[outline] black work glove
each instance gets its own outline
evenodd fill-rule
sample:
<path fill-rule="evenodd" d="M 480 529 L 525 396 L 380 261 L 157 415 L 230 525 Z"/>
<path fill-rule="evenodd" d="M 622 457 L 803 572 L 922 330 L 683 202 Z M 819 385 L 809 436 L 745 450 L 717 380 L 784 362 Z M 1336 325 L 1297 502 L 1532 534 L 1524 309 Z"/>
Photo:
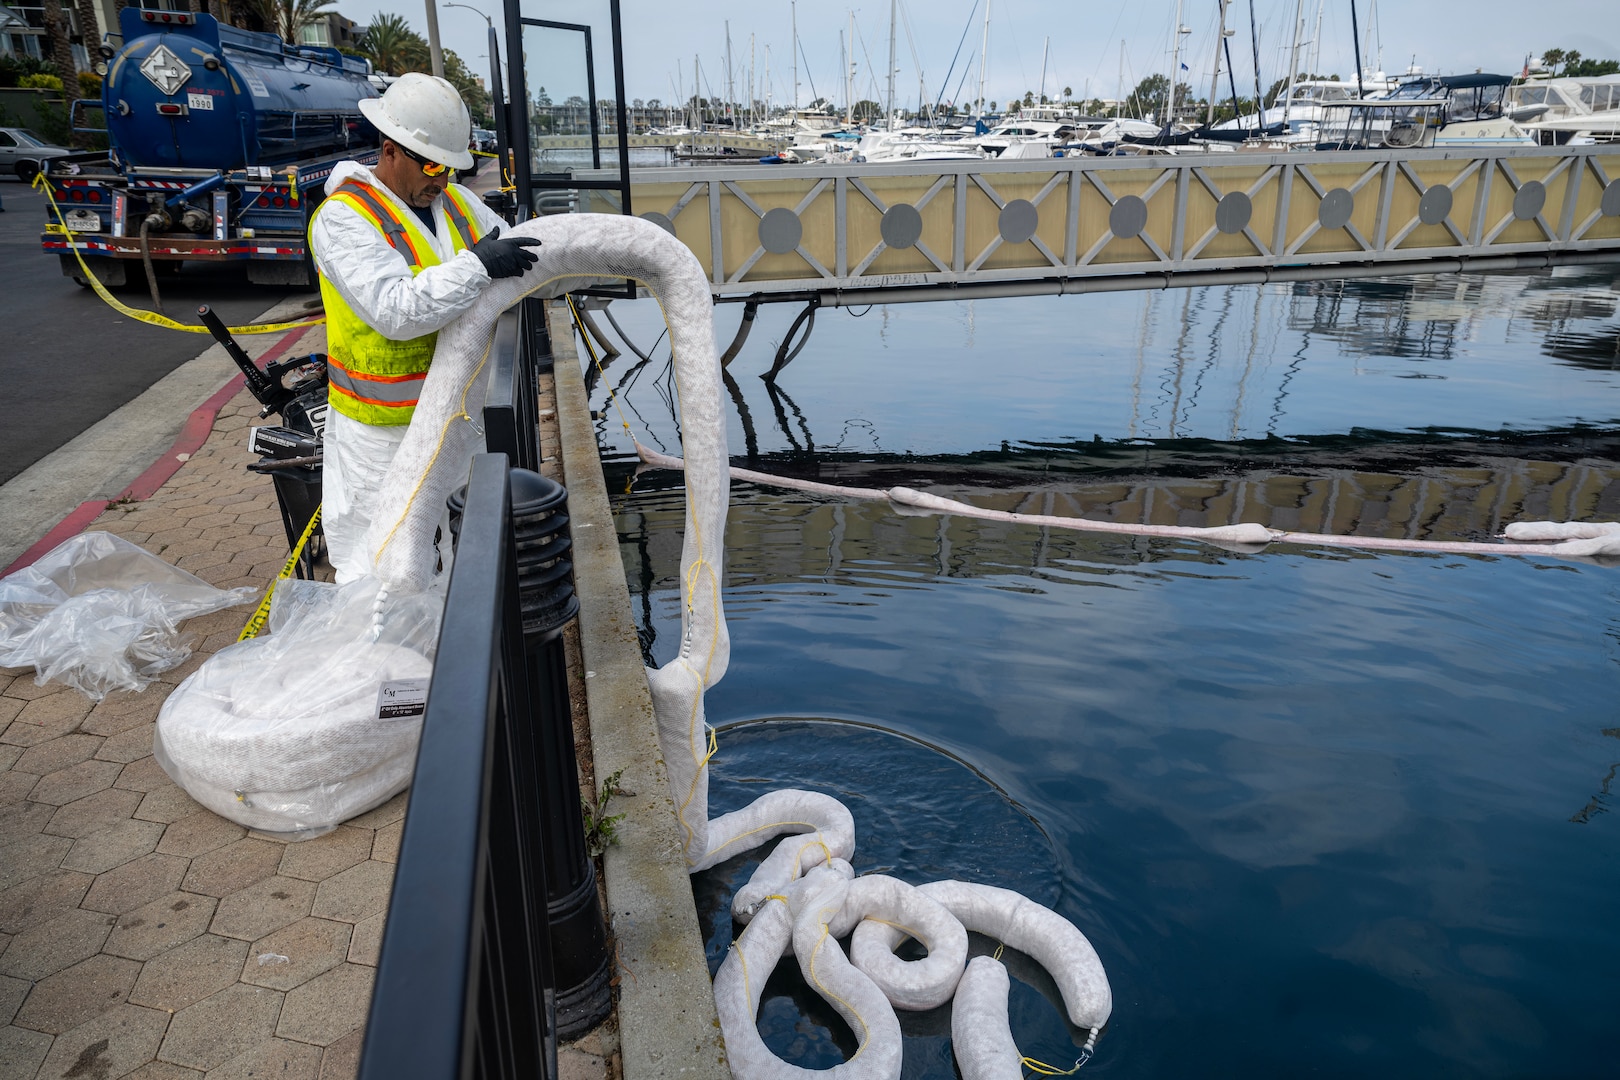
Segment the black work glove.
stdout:
<path fill-rule="evenodd" d="M 533 237 L 517 237 L 502 239 L 499 226 L 469 249 L 479 259 L 492 279 L 520 276 L 536 263 L 538 256 L 524 249 L 541 245 L 541 240 Z"/>

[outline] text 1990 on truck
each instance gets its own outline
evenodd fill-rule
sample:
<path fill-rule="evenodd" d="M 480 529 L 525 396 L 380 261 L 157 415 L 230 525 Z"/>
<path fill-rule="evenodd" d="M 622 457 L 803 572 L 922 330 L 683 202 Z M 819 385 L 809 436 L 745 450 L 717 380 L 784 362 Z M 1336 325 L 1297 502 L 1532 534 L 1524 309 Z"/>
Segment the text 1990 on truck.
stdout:
<path fill-rule="evenodd" d="M 244 262 L 250 282 L 304 286 L 315 281 L 306 230 L 334 164 L 348 158 L 371 164 L 377 160 L 378 134 L 357 110 L 360 99 L 376 96 L 364 61 L 346 57 L 333 48 L 287 45 L 279 37 L 220 24 L 210 15 L 130 7 L 119 13 L 124 46 L 109 60 L 101 99 L 111 151 L 58 158 L 48 163 L 47 181 L 89 268 L 106 285 L 125 284 L 130 263 L 148 259 L 156 270 L 177 269 L 180 261 Z M 45 252 L 60 255 L 64 273 L 86 283 L 62 227 L 51 215 L 42 242 Z"/>

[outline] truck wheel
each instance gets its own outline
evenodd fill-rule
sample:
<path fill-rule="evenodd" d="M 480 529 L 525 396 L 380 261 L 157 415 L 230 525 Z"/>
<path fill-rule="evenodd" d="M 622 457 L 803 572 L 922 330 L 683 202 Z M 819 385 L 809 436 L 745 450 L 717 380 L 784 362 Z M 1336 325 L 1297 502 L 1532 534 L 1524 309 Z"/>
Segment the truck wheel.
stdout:
<path fill-rule="evenodd" d="M 33 180 L 39 171 L 39 163 L 29 160 L 20 160 L 15 166 L 14 173 L 26 184 L 31 184 Z"/>

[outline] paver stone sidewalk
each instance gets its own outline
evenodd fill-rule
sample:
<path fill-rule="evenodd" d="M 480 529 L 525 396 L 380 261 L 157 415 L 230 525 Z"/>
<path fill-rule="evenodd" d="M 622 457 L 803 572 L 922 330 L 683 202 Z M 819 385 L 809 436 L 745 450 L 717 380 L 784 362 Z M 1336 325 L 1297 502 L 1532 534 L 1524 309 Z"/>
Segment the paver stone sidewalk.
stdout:
<path fill-rule="evenodd" d="M 115 693 L 99 704 L 60 684 L 35 685 L 32 671 L 0 670 L 0 1018 L 0 1078 L 139 1077 L 143 1080 L 274 1075 L 283 1080 L 333 1080 L 354 1075 L 376 957 L 375 928 L 357 936 L 354 925 L 386 909 L 404 795 L 318 839 L 295 844 L 243 829 L 201 808 L 163 774 L 151 756 L 154 719 L 165 696 L 208 656 L 234 641 L 252 609 L 244 606 L 193 619 L 183 628 L 195 639 L 193 657 L 141 693 Z M 288 555 L 270 478 L 247 471 L 246 428 L 259 421 L 257 403 L 243 390 L 222 409 L 206 442 L 150 499 L 109 506 L 90 527 L 118 534 L 218 587 L 268 587 Z M 347 900 L 322 904 L 323 889 Z"/>
<path fill-rule="evenodd" d="M 344 1080 L 355 1075 L 405 811 L 404 794 L 316 839 L 295 843 L 242 828 L 202 808 L 165 775 L 152 756 L 154 722 L 164 698 L 209 656 L 234 642 L 253 610 L 246 605 L 191 620 L 182 629 L 194 638 L 192 658 L 140 693 L 116 692 L 98 704 L 62 684 L 35 685 L 32 670 L 0 669 L 0 1080 L 194 1080 L 273 1076 L 280 1080 Z M 287 559 L 288 547 L 270 477 L 248 471 L 247 428 L 260 423 L 258 403 L 243 389 L 222 408 L 205 443 L 150 498 L 111 505 L 88 527 L 120 535 L 220 588 L 269 586 Z M 565 1078 L 605 1078 L 616 1041 L 609 1024 L 565 1052 L 560 1061 Z M 319 333 L 299 341 L 298 352 L 325 348 Z"/>

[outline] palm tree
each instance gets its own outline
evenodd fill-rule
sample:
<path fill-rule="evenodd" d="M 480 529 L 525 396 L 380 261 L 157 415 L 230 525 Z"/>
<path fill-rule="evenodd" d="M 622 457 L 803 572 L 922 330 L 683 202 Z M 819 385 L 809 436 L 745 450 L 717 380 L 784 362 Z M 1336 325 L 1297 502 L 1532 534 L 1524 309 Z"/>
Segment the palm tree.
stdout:
<path fill-rule="evenodd" d="M 288 43 L 296 43 L 300 33 L 305 27 L 322 21 L 328 13 L 321 9 L 329 8 L 336 0 L 249 0 L 266 25 Z"/>
<path fill-rule="evenodd" d="M 69 22 L 59 0 L 44 0 L 44 24 L 45 34 L 51 54 L 51 59 L 63 84 L 63 96 L 70 102 L 80 97 L 70 37 Z"/>
<path fill-rule="evenodd" d="M 101 35 L 98 23 L 97 10 L 99 6 L 94 0 L 76 0 L 76 8 L 81 34 L 82 43 L 89 58 L 92 69 L 98 58 L 98 48 L 101 43 Z"/>
<path fill-rule="evenodd" d="M 403 17 L 395 13 L 376 16 L 369 26 L 361 43 L 360 50 L 370 60 L 377 71 L 396 76 L 410 70 L 426 70 L 429 60 L 427 43 L 412 29 Z"/>

